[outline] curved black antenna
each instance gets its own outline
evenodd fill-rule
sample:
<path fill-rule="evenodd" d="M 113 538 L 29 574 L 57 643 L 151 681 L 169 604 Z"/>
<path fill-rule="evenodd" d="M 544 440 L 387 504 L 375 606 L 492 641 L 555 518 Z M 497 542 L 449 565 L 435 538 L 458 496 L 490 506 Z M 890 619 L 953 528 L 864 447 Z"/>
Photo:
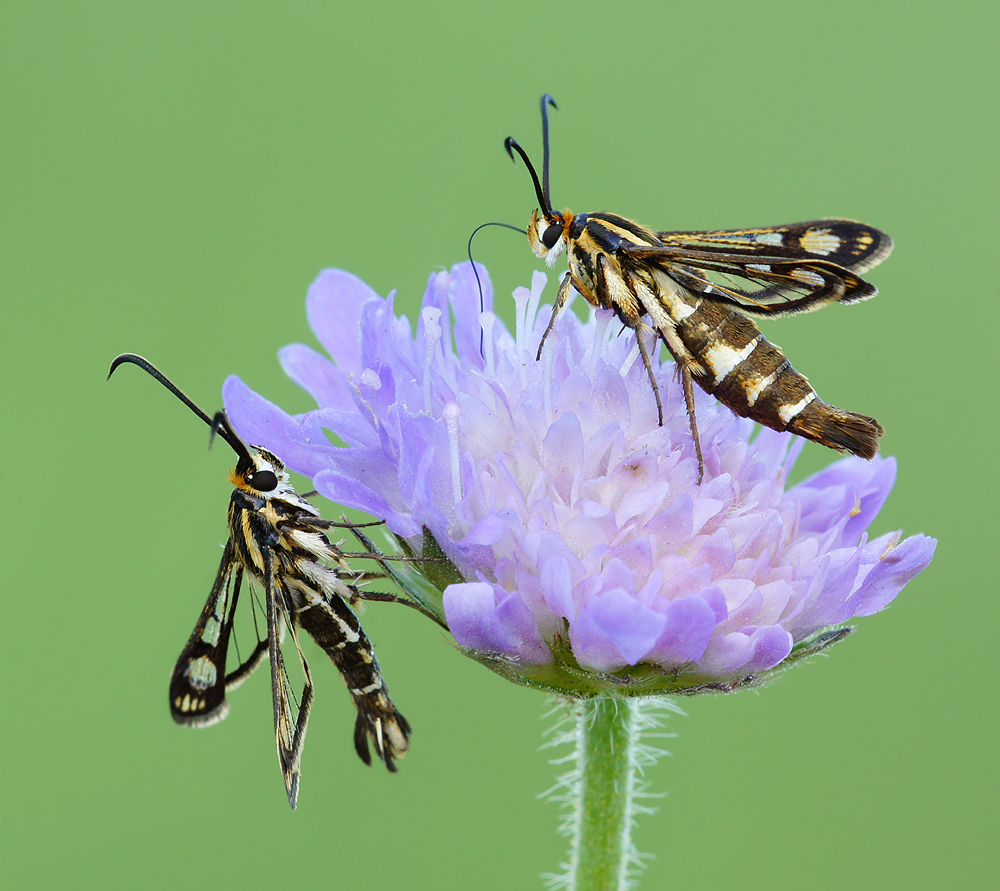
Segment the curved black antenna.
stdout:
<path fill-rule="evenodd" d="M 479 292 L 481 314 L 484 310 L 484 298 L 482 284 L 472 254 L 472 241 L 474 237 L 480 230 L 489 226 L 497 226 L 511 229 L 525 235 L 527 234 L 526 230 L 513 225 L 500 222 L 489 222 L 479 226 L 471 233 L 467 248 L 469 260 L 473 270 L 476 279 Z M 480 349 L 481 356 L 485 358 L 484 347 L 484 333 L 481 326 Z"/>
<path fill-rule="evenodd" d="M 547 195 L 543 190 L 538 178 L 537 174 L 526 153 L 517 141 L 513 137 L 509 137 L 504 141 L 504 146 L 511 159 L 517 161 L 514 157 L 514 150 L 520 155 L 528 170 L 533 182 L 540 208 L 543 214 L 547 216 L 552 213 L 552 207 Z"/>
<path fill-rule="evenodd" d="M 548 108 L 549 104 L 558 111 L 558 107 L 551 94 L 544 94 L 540 99 L 542 122 L 543 154 L 543 168 L 542 187 L 546 202 L 551 210 L 551 205 L 549 183 L 549 131 Z"/>
<path fill-rule="evenodd" d="M 233 427 L 224 410 L 219 410 L 214 415 L 211 423 L 210 446 L 217 434 L 221 436 L 226 442 L 231 444 L 235 441 L 245 448 L 245 446 Z M 245 457 L 240 453 L 241 460 Z M 249 460 L 249 453 L 247 452 L 247 460 Z"/>
<path fill-rule="evenodd" d="M 240 461 L 252 466 L 253 464 L 248 448 L 232 427 L 224 412 L 218 412 L 212 419 L 157 368 L 145 358 L 133 353 L 123 353 L 113 360 L 108 375 L 108 380 L 119 366 L 126 363 L 137 365 L 158 381 L 188 407 L 211 428 L 210 444 L 217 432 L 235 451 Z"/>

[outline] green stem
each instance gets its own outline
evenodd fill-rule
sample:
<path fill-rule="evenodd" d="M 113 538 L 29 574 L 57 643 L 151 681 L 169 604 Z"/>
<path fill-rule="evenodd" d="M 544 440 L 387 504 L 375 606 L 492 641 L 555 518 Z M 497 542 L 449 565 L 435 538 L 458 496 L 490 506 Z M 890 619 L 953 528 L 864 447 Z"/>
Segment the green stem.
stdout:
<path fill-rule="evenodd" d="M 547 876 L 550 888 L 562 891 L 624 891 L 635 886 L 635 873 L 641 864 L 631 840 L 631 832 L 636 812 L 649 812 L 649 808 L 637 804 L 636 798 L 645 796 L 644 788 L 637 787 L 637 778 L 643 767 L 652 763 L 659 752 L 639 742 L 641 732 L 660 725 L 639 700 L 598 697 L 575 702 L 569 715 L 557 706 L 564 716 L 548 746 L 573 745 L 571 753 L 550 762 L 570 768 L 557 780 L 550 796 L 564 805 L 561 831 L 571 839 L 568 862 L 562 864 L 564 873 Z"/>
<path fill-rule="evenodd" d="M 634 863 L 635 853 L 631 838 L 634 815 L 633 807 L 636 782 L 637 704 L 634 700 L 597 697 L 586 701 L 578 721 L 580 784 L 579 820 L 572 844 L 572 864 L 575 868 L 574 891 L 623 891 L 628 885 L 629 866 Z"/>
<path fill-rule="evenodd" d="M 684 714 L 673 701 L 659 697 L 629 698 L 597 697 L 573 702 L 571 710 L 567 711 L 565 698 L 555 711 L 563 714 L 546 747 L 572 746 L 572 752 L 549 763 L 568 766 L 547 796 L 564 804 L 560 831 L 571 839 L 568 861 L 562 864 L 563 873 L 545 876 L 552 891 L 625 891 L 636 888 L 643 858 L 634 847 L 631 835 L 638 815 L 655 813 L 648 799 L 661 797 L 648 792 L 644 772 L 667 752 L 649 740 L 674 736 L 663 731 L 664 721 L 670 712 Z"/>

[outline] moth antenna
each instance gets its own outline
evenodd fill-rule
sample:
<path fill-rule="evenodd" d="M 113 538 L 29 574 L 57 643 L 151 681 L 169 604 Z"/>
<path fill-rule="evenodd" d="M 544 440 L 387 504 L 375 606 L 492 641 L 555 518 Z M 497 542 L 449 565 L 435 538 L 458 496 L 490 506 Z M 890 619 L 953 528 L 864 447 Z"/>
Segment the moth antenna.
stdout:
<path fill-rule="evenodd" d="M 241 448 L 236 450 L 241 461 L 252 465 L 249 451 L 233 427 L 224 410 L 219 410 L 214 415 L 211 423 L 210 446 L 217 433 L 228 443 L 238 442 Z"/>
<path fill-rule="evenodd" d="M 551 205 L 549 183 L 549 175 L 550 163 L 548 106 L 550 105 L 558 111 L 558 107 L 551 94 L 544 94 L 540 99 L 542 122 L 543 154 L 543 168 L 542 189 L 547 207 L 551 212 Z"/>
<path fill-rule="evenodd" d="M 143 369 L 172 393 L 211 428 L 210 445 L 217 432 L 225 442 L 227 442 L 237 455 L 240 461 L 252 465 L 252 460 L 248 448 L 232 427 L 225 413 L 221 411 L 211 418 L 153 364 L 143 357 L 132 353 L 123 353 L 116 357 L 111 364 L 107 379 L 123 364 L 133 364 Z"/>
<path fill-rule="evenodd" d="M 481 315 L 484 310 L 484 298 L 482 284 L 472 254 L 472 242 L 474 237 L 480 230 L 489 226 L 497 226 L 511 229 L 525 235 L 527 234 L 526 230 L 512 225 L 500 222 L 489 222 L 479 226 L 474 230 L 470 236 L 467 247 L 469 260 L 473 270 L 477 283 L 479 294 Z M 484 346 L 484 333 L 481 326 L 480 349 L 481 356 L 485 359 Z"/>
<path fill-rule="evenodd" d="M 504 146 L 511 159 L 517 161 L 514 157 L 514 150 L 519 154 L 526 166 L 532 179 L 540 209 L 542 210 L 543 215 L 548 215 L 552 213 L 552 209 L 547 195 L 543 190 L 538 178 L 537 174 L 526 153 L 517 141 L 513 137 L 509 137 L 504 141 Z"/>

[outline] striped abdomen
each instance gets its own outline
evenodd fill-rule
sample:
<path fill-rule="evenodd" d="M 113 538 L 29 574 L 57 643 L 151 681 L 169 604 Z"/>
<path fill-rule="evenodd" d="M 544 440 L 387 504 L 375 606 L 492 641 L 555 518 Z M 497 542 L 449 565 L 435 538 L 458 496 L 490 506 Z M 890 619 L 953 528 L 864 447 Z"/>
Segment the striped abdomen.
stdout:
<path fill-rule="evenodd" d="M 334 593 L 324 594 L 300 577 L 285 579 L 295 602 L 294 613 L 297 623 L 328 655 L 339 671 L 353 699 L 358 712 L 354 740 L 357 753 L 367 765 L 371 763 L 368 741 L 372 743 L 380 760 L 392 771 L 396 770 L 394 760 L 407 752 L 410 726 L 389 697 L 372 645 L 355 614 L 341 597 Z M 327 568 L 312 564 L 311 568 L 334 572 Z"/>
<path fill-rule="evenodd" d="M 777 347 L 765 339 L 752 319 L 711 301 L 694 298 L 685 307 L 686 315 L 677 321 L 676 303 L 671 308 L 677 336 L 696 363 L 689 366 L 693 377 L 704 390 L 713 395 L 737 414 L 779 431 L 788 431 L 831 448 L 843 450 L 870 460 L 876 453 L 883 428 L 874 418 L 843 410 L 822 401 L 804 376 L 795 370 Z"/>

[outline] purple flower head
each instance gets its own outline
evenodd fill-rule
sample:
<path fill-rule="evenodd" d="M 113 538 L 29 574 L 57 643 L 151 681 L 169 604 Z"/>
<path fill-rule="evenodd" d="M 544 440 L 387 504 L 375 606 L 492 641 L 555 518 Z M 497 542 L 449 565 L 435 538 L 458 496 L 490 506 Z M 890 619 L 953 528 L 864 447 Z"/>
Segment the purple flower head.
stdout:
<path fill-rule="evenodd" d="M 306 301 L 310 325 L 331 359 L 297 343 L 279 353 L 285 372 L 316 399 L 318 409 L 293 418 L 231 377 L 223 387 L 226 408 L 241 436 L 274 452 L 332 501 L 384 518 L 389 529 L 419 554 L 430 535 L 458 572 L 440 602 L 455 640 L 470 654 L 516 680 L 583 694 L 614 688 L 626 694 L 734 688 L 845 635 L 829 627 L 879 611 L 932 559 L 935 541 L 920 534 L 903 540 L 898 532 L 869 540 L 866 530 L 893 487 L 895 460 L 845 458 L 791 489 L 784 484 L 803 440 L 756 427 L 697 390 L 696 405 L 706 472 L 701 486 L 685 404 L 671 362 L 655 367 L 665 413 L 662 427 L 634 338 L 620 337 L 611 312 L 594 312 L 585 324 L 569 311 L 561 313 L 537 362 L 534 355 L 549 315 L 538 311 L 545 275 L 515 292 L 516 330 L 513 336 L 491 312 L 492 296 L 484 271 L 485 314 L 470 264 L 432 274 L 414 334 L 408 319 L 395 317 L 392 295 L 384 299 L 346 271 L 327 270 L 312 284 Z M 346 445 L 332 445 L 327 430 Z"/>

